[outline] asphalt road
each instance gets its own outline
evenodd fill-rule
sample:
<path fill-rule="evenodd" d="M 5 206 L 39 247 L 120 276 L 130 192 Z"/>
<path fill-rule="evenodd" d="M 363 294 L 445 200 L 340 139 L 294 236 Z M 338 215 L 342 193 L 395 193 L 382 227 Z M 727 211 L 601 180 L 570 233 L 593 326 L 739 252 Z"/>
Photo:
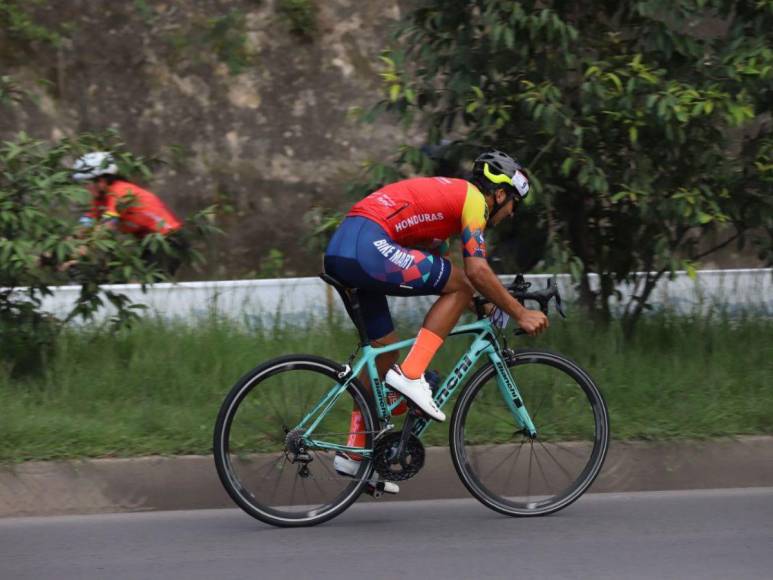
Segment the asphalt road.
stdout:
<path fill-rule="evenodd" d="M 271 528 L 236 510 L 222 510 L 10 519 L 0 520 L 0 576 L 1 580 L 96 579 L 122 580 L 335 578 L 346 579 L 414 578 L 473 579 L 481 578 L 592 579 L 773 579 L 773 487 L 748 489 L 587 495 L 559 514 L 539 519 L 513 519 L 495 514 L 473 500 L 360 503 L 333 521 L 313 528 L 288 530 Z"/>

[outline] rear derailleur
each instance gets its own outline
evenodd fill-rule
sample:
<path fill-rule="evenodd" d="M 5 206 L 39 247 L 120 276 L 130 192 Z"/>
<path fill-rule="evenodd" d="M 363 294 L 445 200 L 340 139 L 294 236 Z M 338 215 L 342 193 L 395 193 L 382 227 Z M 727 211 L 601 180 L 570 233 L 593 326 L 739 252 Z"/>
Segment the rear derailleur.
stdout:
<path fill-rule="evenodd" d="M 298 475 L 306 480 L 311 474 L 308 465 L 313 459 L 306 448 L 303 440 L 304 430 L 300 429 L 294 429 L 287 432 L 285 442 L 285 455 L 291 464 L 299 464 Z"/>

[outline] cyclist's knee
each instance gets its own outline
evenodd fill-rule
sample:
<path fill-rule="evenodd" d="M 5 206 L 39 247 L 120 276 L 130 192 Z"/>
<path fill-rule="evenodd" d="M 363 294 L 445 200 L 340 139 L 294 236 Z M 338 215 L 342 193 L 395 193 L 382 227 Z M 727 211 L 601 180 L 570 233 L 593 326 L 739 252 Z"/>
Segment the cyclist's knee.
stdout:
<path fill-rule="evenodd" d="M 376 339 L 372 339 L 370 342 L 371 346 L 378 348 L 379 347 L 383 347 L 398 342 L 399 338 L 396 331 L 392 331 L 383 337 Z M 379 359 L 383 357 L 392 357 L 397 358 L 399 351 L 395 350 L 379 355 Z"/>
<path fill-rule="evenodd" d="M 399 339 L 397 332 L 394 329 L 384 336 L 380 338 L 370 340 L 372 346 L 377 347 L 381 347 L 396 343 Z"/>

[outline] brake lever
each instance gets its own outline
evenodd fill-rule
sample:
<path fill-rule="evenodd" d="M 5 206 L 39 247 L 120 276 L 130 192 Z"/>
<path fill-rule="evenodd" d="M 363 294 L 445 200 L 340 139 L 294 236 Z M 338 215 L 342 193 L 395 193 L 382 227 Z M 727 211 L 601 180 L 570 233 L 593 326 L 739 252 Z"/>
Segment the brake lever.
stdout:
<path fill-rule="evenodd" d="M 555 296 L 556 309 L 562 318 L 566 319 L 567 317 L 564 311 L 562 306 L 562 302 L 560 294 L 557 293 Z"/>
<path fill-rule="evenodd" d="M 561 296 L 560 295 L 555 277 L 549 280 L 547 285 L 548 291 L 548 303 L 551 298 L 555 298 L 556 309 L 562 318 L 566 319 L 566 315 L 563 309 Z"/>

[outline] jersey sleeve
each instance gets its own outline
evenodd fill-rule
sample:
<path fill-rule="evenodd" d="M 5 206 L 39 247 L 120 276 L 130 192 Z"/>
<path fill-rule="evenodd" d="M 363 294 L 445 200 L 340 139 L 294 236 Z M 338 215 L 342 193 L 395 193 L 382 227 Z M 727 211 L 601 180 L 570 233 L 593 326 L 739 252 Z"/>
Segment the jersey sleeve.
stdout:
<path fill-rule="evenodd" d="M 461 217 L 461 237 L 463 253 L 463 257 L 480 257 L 484 258 L 487 256 L 485 240 L 483 235 L 488 217 L 488 208 L 483 195 L 473 184 L 468 184 L 466 195 Z"/>
<path fill-rule="evenodd" d="M 450 249 L 449 238 L 444 240 L 435 240 L 435 242 L 429 249 L 430 253 L 435 256 L 439 257 L 446 258 L 450 255 Z"/>
<path fill-rule="evenodd" d="M 110 192 L 106 195 L 105 203 L 101 217 L 101 219 L 107 221 L 111 220 L 115 220 L 119 218 L 120 214 L 117 207 L 117 197 L 114 193 Z"/>

